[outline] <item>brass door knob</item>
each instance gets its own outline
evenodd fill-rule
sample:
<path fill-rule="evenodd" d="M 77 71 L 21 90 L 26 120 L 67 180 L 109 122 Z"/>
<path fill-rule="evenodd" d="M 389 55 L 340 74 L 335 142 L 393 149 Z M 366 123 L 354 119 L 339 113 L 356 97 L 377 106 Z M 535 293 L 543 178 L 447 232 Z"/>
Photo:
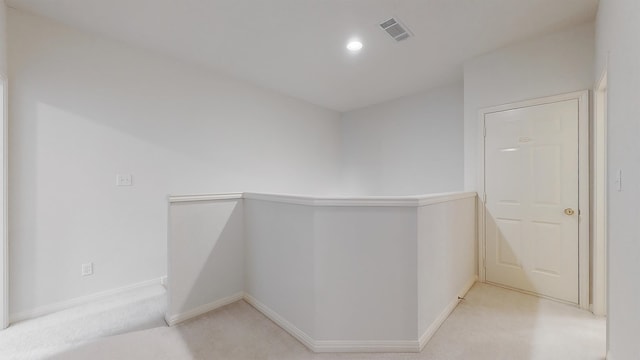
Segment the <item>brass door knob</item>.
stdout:
<path fill-rule="evenodd" d="M 566 208 L 565 210 L 564 208 L 564 213 L 567 215 L 574 215 L 575 211 L 571 208 Z"/>

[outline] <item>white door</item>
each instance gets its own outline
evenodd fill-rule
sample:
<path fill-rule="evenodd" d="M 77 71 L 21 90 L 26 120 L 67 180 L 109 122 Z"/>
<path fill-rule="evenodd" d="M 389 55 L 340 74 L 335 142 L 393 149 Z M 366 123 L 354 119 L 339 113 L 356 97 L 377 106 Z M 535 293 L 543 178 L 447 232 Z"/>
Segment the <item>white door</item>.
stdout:
<path fill-rule="evenodd" d="M 485 114 L 485 187 L 486 199 L 485 232 L 486 245 L 485 253 L 486 280 L 495 283 L 574 303 L 579 303 L 578 192 L 578 99 L 569 100 Z"/>

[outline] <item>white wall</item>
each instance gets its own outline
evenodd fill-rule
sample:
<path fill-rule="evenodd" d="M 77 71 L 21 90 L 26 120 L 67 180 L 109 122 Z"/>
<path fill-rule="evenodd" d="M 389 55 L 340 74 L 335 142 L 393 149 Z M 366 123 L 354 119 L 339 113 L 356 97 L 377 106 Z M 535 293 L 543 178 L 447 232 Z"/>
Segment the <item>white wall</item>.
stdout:
<path fill-rule="evenodd" d="M 608 330 L 610 359 L 616 360 L 640 358 L 640 343 L 637 336 L 640 331 L 640 310 L 637 299 L 640 295 L 640 284 L 637 275 L 640 271 L 640 168 L 640 110 L 638 98 L 640 91 L 640 44 L 637 39 L 640 32 L 640 3 L 636 0 L 601 0 L 596 25 L 596 58 L 595 77 L 599 78 L 605 68 L 608 67 L 608 126 L 607 130 L 608 202 L 608 245 L 609 267 Z M 616 189 L 616 174 L 619 169 L 623 171 L 622 192 Z"/>
<path fill-rule="evenodd" d="M 11 83 L 10 122 L 10 163 L 11 313 L 28 312 L 53 303 L 162 276 L 166 273 L 167 194 L 243 190 L 321 194 L 334 192 L 339 172 L 339 114 L 326 110 L 139 49 L 71 29 L 45 19 L 9 9 L 9 59 Z M 133 187 L 115 187 L 116 173 L 133 174 Z M 94 262 L 94 276 L 80 277 L 80 266 L 86 262 Z"/>
<path fill-rule="evenodd" d="M 3 75 L 7 75 L 7 43 L 8 39 L 7 34 L 7 8 L 4 0 L 0 0 L 0 73 Z"/>
<path fill-rule="evenodd" d="M 464 190 L 477 190 L 476 167 L 479 161 L 480 152 L 478 109 L 524 100 L 588 89 L 593 86 L 594 24 L 586 24 L 576 28 L 542 37 L 493 52 L 468 61 L 464 66 Z"/>
<path fill-rule="evenodd" d="M 462 190 L 463 184 L 463 84 L 454 84 L 448 86 L 346 113 L 342 117 L 342 146 L 344 158 L 343 168 L 345 192 L 351 195 L 407 195 L 446 192 Z"/>
<path fill-rule="evenodd" d="M 5 202 L 5 184 L 6 169 L 3 164 L 2 169 L 0 183 L 0 235 L 0 274 L 0 329 L 5 328 L 8 324 L 8 303 L 7 299 L 8 279 L 8 248 L 3 238 L 6 230 L 5 223 L 6 215 Z M 7 79 L 7 45 L 6 47 L 7 39 L 6 32 L 7 24 L 6 13 L 7 9 L 4 0 L 0 0 L 0 78 Z M 6 101 L 7 90 L 3 84 L 0 90 L 0 159 L 5 163 L 7 141 L 6 136 Z"/>
<path fill-rule="evenodd" d="M 211 304 L 231 298 L 238 299 L 244 295 L 244 220 L 243 203 L 241 199 L 231 200 L 204 202 L 174 202 L 170 204 L 169 216 L 168 273 L 172 275 L 168 279 L 168 300 L 167 319 L 170 324 L 185 314 L 196 310 L 195 316 L 210 310 Z"/>
<path fill-rule="evenodd" d="M 237 294 L 240 286 L 244 283 L 245 299 L 315 352 L 396 352 L 419 351 L 451 312 L 476 279 L 474 263 L 476 192 L 442 195 L 399 197 L 339 198 L 288 196 L 252 193 L 188 196 L 186 202 L 172 203 L 170 215 L 169 320 L 184 320 L 221 305 L 221 300 Z M 243 198 L 244 220 L 240 220 L 239 198 Z M 246 277 L 242 283 L 236 276 L 243 273 Z M 244 253 L 238 251 L 238 246 L 243 244 Z"/>
<path fill-rule="evenodd" d="M 246 268 L 245 289 L 246 293 L 291 323 L 304 333 L 311 337 L 316 335 L 315 326 L 316 304 L 314 286 L 314 208 L 307 206 L 249 199 L 244 199 L 245 217 L 245 260 Z"/>
<path fill-rule="evenodd" d="M 440 324 L 443 310 L 457 304 L 456 300 L 458 296 L 463 297 L 476 278 L 476 254 L 475 250 L 476 238 L 476 199 L 473 197 L 429 205 L 418 208 L 417 221 L 418 301 L 418 328 L 420 336 L 438 330 L 433 324 Z M 449 315 L 448 310 L 444 310 L 445 316 Z"/>
<path fill-rule="evenodd" d="M 7 76 L 7 8 L 4 0 L 0 0 L 0 74 Z"/>
<path fill-rule="evenodd" d="M 315 252 L 316 340 L 380 341 L 395 340 L 414 340 L 418 337 L 417 320 L 417 227 L 417 209 L 413 207 L 316 207 L 315 212 Z"/>

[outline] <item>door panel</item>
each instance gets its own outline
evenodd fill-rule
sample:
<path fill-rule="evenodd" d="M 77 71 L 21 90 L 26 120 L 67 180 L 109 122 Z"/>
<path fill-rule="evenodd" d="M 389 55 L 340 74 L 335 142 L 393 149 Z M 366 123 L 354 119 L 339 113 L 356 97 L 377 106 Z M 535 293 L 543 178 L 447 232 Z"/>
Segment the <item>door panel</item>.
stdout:
<path fill-rule="evenodd" d="M 486 246 L 485 261 L 487 281 L 528 291 L 574 303 L 578 303 L 578 148 L 578 101 L 576 99 L 485 114 L 486 137 L 485 142 L 485 183 L 486 203 L 485 230 Z M 563 211 L 567 208 L 574 209 L 574 214 L 568 215 Z"/>
<path fill-rule="evenodd" d="M 517 255 L 521 252 L 522 244 L 521 232 L 520 230 L 522 225 L 519 220 L 503 219 L 498 219 L 497 222 L 498 226 L 501 230 L 498 234 L 498 239 L 499 243 L 498 246 L 497 261 L 500 265 L 514 268 L 521 269 L 521 263 Z"/>

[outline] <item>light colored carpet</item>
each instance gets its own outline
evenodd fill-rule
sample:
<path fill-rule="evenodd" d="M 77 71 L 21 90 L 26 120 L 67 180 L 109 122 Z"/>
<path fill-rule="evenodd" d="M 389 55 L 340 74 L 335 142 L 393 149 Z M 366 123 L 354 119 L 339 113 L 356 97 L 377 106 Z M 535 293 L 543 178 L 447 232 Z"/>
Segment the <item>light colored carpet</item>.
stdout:
<path fill-rule="evenodd" d="M 119 334 L 162 326 L 166 326 L 163 318 L 166 307 L 166 292 L 163 286 L 158 285 L 133 290 L 126 293 L 112 296 L 104 300 L 62 311 L 35 319 L 12 324 L 9 328 L 0 332 L 0 359 L 20 360 L 25 359 L 47 359 L 54 355 L 77 347 L 97 339 Z"/>
<path fill-rule="evenodd" d="M 242 359 L 426 359 L 444 360 L 455 359 L 476 360 L 489 359 L 530 360 L 577 359 L 581 360 L 604 359 L 605 347 L 605 320 L 573 307 L 485 284 L 476 284 L 420 354 L 313 354 L 301 344 L 245 302 L 239 301 L 172 328 L 163 326 L 99 339 L 56 355 L 54 359 Z M 137 303 L 128 310 L 129 314 L 146 310 Z M 36 347 L 39 342 L 31 342 Z M 96 326 L 101 327 L 96 320 Z"/>

